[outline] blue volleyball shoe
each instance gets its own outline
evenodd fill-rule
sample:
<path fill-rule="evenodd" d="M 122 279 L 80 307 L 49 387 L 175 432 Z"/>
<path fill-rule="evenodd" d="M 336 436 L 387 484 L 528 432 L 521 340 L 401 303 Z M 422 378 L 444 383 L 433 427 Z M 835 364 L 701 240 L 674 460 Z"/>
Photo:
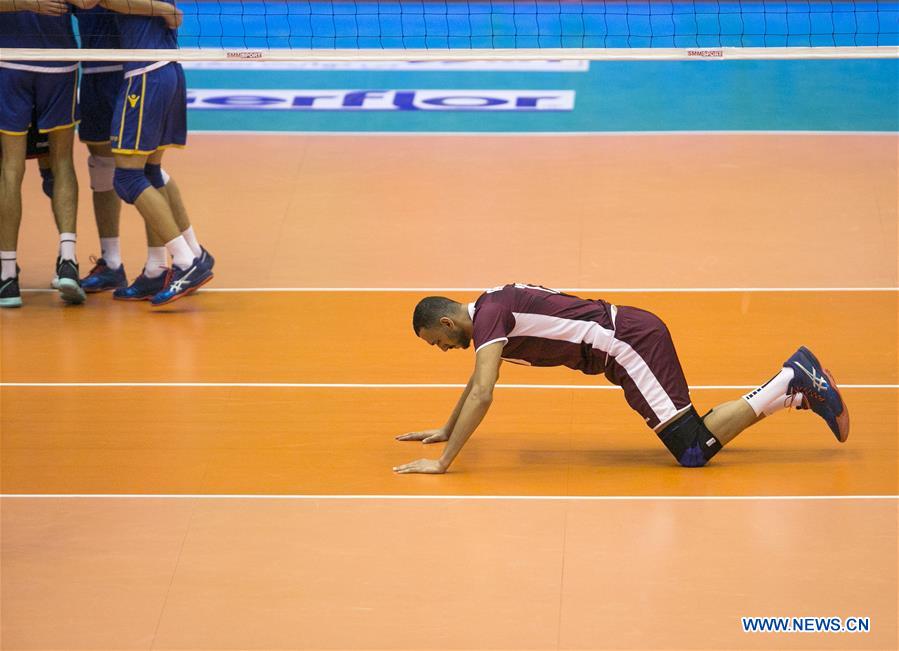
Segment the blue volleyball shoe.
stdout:
<path fill-rule="evenodd" d="M 75 305 L 84 303 L 86 299 L 86 295 L 80 284 L 78 265 L 75 261 L 61 258 L 57 258 L 56 272 L 57 284 L 57 288 L 63 301 L 68 304 Z"/>
<path fill-rule="evenodd" d="M 138 276 L 130 286 L 117 288 L 113 293 L 113 298 L 117 300 L 134 301 L 149 300 L 164 289 L 169 270 L 156 277 L 151 278 L 142 273 Z"/>
<path fill-rule="evenodd" d="M 840 393 L 831 373 L 821 365 L 817 358 L 804 346 L 798 349 L 783 365 L 794 370 L 794 378 L 789 382 L 788 395 L 799 393 L 804 397 L 801 408 L 810 409 L 824 419 L 839 442 L 845 442 L 849 434 L 849 415 Z"/>
<path fill-rule="evenodd" d="M 153 306 L 161 306 L 172 302 L 192 293 L 213 279 L 212 271 L 208 264 L 199 257 L 194 259 L 189 267 L 183 270 L 174 264 L 167 277 L 167 281 L 164 289 L 154 296 L 150 301 Z"/>
<path fill-rule="evenodd" d="M 91 260 L 94 264 L 94 266 L 88 275 L 81 280 L 81 287 L 87 293 L 94 293 L 128 287 L 124 266 L 120 265 L 118 269 L 113 269 L 107 265 L 106 261 L 102 257 L 98 259 L 92 256 Z"/>

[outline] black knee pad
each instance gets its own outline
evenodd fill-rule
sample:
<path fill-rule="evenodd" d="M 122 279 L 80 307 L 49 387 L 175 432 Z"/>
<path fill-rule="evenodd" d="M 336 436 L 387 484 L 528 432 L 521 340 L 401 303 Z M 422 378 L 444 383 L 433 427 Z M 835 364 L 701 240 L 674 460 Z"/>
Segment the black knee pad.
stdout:
<path fill-rule="evenodd" d="M 708 429 L 692 406 L 682 416 L 659 432 L 658 435 L 666 447 L 680 464 L 687 467 L 697 467 L 705 465 L 721 448 L 721 444 L 717 439 Z"/>

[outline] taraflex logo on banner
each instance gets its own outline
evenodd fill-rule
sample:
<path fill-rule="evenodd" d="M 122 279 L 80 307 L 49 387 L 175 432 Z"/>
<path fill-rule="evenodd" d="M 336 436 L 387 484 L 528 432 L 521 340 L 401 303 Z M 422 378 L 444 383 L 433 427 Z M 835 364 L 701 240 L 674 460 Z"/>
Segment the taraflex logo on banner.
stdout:
<path fill-rule="evenodd" d="M 278 110 L 379 111 L 570 111 L 574 109 L 575 92 L 568 90 L 242 90 L 194 89 L 188 91 L 188 106 L 193 109 L 258 110 Z"/>

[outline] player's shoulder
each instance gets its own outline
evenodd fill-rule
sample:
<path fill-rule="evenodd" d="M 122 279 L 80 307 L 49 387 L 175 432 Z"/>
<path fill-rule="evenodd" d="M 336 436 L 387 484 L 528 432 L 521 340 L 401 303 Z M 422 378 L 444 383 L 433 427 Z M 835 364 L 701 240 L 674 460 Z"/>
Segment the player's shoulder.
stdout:
<path fill-rule="evenodd" d="M 520 291 L 518 285 L 512 283 L 489 289 L 482 293 L 475 302 L 475 313 L 513 311 L 519 299 L 519 295 Z"/>

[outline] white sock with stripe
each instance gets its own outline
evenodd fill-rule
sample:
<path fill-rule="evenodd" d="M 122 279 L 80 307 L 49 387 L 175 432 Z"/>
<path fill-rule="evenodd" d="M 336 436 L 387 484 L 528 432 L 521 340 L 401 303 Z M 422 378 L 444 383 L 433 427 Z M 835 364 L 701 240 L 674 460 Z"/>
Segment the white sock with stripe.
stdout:
<path fill-rule="evenodd" d="M 787 395 L 788 386 L 794 375 L 793 368 L 783 367 L 779 373 L 770 380 L 758 388 L 743 396 L 756 415 L 769 415 L 774 412 L 791 405 L 796 396 L 792 400 L 788 400 Z"/>

